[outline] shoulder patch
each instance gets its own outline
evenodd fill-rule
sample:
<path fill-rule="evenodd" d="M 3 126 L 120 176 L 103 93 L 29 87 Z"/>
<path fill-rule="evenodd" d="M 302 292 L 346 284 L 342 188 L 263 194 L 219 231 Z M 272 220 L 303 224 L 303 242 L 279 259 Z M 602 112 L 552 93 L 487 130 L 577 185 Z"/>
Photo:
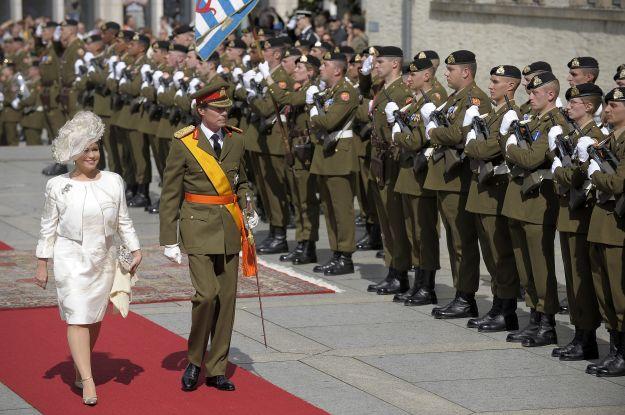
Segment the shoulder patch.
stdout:
<path fill-rule="evenodd" d="M 174 133 L 174 137 L 178 139 L 181 139 L 192 133 L 196 128 L 193 124 L 188 126 L 184 127 Z"/>
<path fill-rule="evenodd" d="M 350 93 L 346 91 L 344 93 L 343 91 L 340 95 L 341 100 L 348 102 L 350 98 Z"/>
<path fill-rule="evenodd" d="M 285 81 L 280 81 L 279 83 L 278 81 L 278 86 L 282 89 L 286 89 L 287 87 L 287 82 Z"/>
<path fill-rule="evenodd" d="M 441 94 L 437 92 L 433 94 L 432 93 L 432 98 L 437 101 L 441 100 Z"/>
<path fill-rule="evenodd" d="M 478 106 L 481 104 L 481 100 L 479 98 L 473 97 L 472 96 L 471 102 L 473 105 Z"/>
<path fill-rule="evenodd" d="M 412 97 L 407 97 L 405 103 L 405 105 L 407 105 L 411 103 L 412 103 L 413 99 Z"/>
<path fill-rule="evenodd" d="M 77 54 L 79 57 L 83 57 L 85 54 L 84 50 L 82 48 L 78 48 L 80 49 L 77 49 Z"/>
<path fill-rule="evenodd" d="M 243 133 L 243 130 L 239 128 L 232 126 L 226 125 L 225 128 L 228 132 L 235 132 L 241 134 Z"/>

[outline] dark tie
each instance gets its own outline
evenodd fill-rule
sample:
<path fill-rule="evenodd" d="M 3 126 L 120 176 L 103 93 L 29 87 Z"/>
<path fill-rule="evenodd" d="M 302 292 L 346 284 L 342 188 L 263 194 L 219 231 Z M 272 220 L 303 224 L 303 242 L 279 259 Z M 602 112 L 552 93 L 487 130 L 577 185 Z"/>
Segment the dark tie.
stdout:
<path fill-rule="evenodd" d="M 219 142 L 219 138 L 220 138 L 218 134 L 213 134 L 211 138 L 213 148 L 218 158 L 220 157 L 222 148 Z"/>

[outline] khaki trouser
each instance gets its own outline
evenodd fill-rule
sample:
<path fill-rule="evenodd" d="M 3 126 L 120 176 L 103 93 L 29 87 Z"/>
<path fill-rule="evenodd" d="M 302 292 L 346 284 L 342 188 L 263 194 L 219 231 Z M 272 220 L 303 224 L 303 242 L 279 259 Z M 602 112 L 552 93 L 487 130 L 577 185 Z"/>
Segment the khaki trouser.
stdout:
<path fill-rule="evenodd" d="M 121 166 L 115 135 L 111 133 L 110 117 L 101 117 L 105 125 L 105 129 L 104 134 L 102 140 L 106 154 L 107 154 L 106 159 L 107 157 L 108 170 L 117 173 L 121 175 Z"/>
<path fill-rule="evenodd" d="M 111 136 L 114 136 L 114 140 L 116 144 L 120 165 L 120 174 L 128 186 L 137 185 L 135 178 L 135 168 L 129 136 L 129 130 L 115 126 L 111 126 Z"/>
<path fill-rule="evenodd" d="M 625 269 L 623 265 L 624 253 L 623 247 L 594 243 L 590 243 L 590 258 L 593 281 L 598 302 L 600 312 L 607 329 L 613 329 L 621 332 L 625 331 Z"/>
<path fill-rule="evenodd" d="M 42 141 L 41 137 L 42 131 L 41 129 L 30 128 L 24 127 L 23 130 L 24 135 L 26 142 L 28 146 L 37 145 L 42 145 Z"/>
<path fill-rule="evenodd" d="M 5 139 L 6 145 L 11 146 L 19 146 L 19 137 L 17 129 L 17 122 L 9 122 L 5 121 L 3 123 Z"/>
<path fill-rule="evenodd" d="M 351 253 L 355 251 L 355 234 L 354 211 L 353 205 L 355 181 L 355 173 L 343 176 L 317 176 L 319 183 L 319 189 L 322 207 L 324 211 L 330 249 L 335 252 L 340 252 Z"/>
<path fill-rule="evenodd" d="M 288 185 L 285 160 L 283 156 L 260 153 L 253 153 L 256 155 L 260 174 L 258 182 L 262 201 L 270 225 L 278 227 L 286 227 L 289 221 L 289 210 L 287 194 L 288 189 Z"/>
<path fill-rule="evenodd" d="M 467 193 L 437 191 L 437 204 L 445 230 L 453 280 L 456 290 L 465 293 L 476 293 L 479 286 L 479 263 L 480 259 L 477 230 L 475 224 L 475 215 L 465 209 L 467 197 Z"/>
<path fill-rule="evenodd" d="M 558 299 L 555 269 L 554 250 L 555 226 L 549 225 L 533 224 L 508 218 L 513 251 L 520 280 L 526 292 L 525 298 L 527 306 L 545 314 L 556 314 L 560 308 Z"/>
<path fill-rule="evenodd" d="M 432 197 L 420 197 L 407 194 L 402 194 L 402 201 L 405 220 L 406 231 L 411 247 L 413 265 L 425 270 L 436 270 L 440 269 L 440 261 L 438 212 L 437 207 L 436 198 Z"/>
<path fill-rule="evenodd" d="M 317 177 L 305 169 L 299 169 L 287 168 L 287 176 L 292 195 L 292 201 L 295 213 L 296 241 L 302 241 L 306 240 L 313 241 L 318 241 L 319 215 L 319 201 L 317 198 Z"/>
<path fill-rule="evenodd" d="M 136 130 L 128 130 L 128 139 L 130 146 L 131 155 L 134 165 L 134 169 L 135 175 L 134 179 L 135 183 L 142 185 L 148 185 L 151 181 L 151 164 L 149 144 L 148 140 L 145 134 Z"/>
<path fill-rule="evenodd" d="M 225 375 L 234 321 L 239 261 L 239 255 L 203 255 L 189 254 L 189 264 L 191 281 L 196 291 L 192 298 L 192 320 L 191 329 L 188 340 L 188 361 L 199 367 L 204 360 L 207 377 Z M 209 338 L 211 342 L 210 351 L 206 351 Z"/>

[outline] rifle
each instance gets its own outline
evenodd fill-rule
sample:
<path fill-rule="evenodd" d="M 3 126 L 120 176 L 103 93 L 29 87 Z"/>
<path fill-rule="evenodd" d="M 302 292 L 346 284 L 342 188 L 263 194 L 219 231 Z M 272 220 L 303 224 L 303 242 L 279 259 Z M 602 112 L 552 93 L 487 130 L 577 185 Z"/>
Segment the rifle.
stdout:
<path fill-rule="evenodd" d="M 514 120 L 509 127 L 513 130 L 513 133 L 517 139 L 518 145 L 521 149 L 528 149 L 528 144 L 532 142 L 530 131 L 527 125 L 527 121 Z M 520 177 L 524 173 L 523 169 L 517 166 L 512 166 L 510 169 L 510 174 L 512 178 Z M 507 96 L 505 96 L 505 99 L 508 110 L 512 110 L 513 108 Z"/>
<path fill-rule="evenodd" d="M 561 134 L 556 137 L 555 142 L 563 167 L 572 167 L 572 159 L 575 148 L 570 140 L 570 136 L 564 136 Z M 571 192 L 569 196 L 569 205 L 572 209 L 582 206 L 586 199 L 586 195 L 584 191 L 580 191 L 571 187 Z M 564 196 L 568 191 L 567 186 L 560 185 L 558 188 L 558 194 Z M 549 113 L 549 118 L 553 126 L 557 126 L 558 125 L 552 113 Z M 571 119 L 569 122 L 575 124 Z"/>
<path fill-rule="evenodd" d="M 484 184 L 494 177 L 494 167 L 492 161 L 470 159 L 470 165 L 471 169 L 478 174 L 478 184 Z M 486 141 L 490 135 L 490 130 L 483 118 L 477 116 L 472 119 L 473 130 L 476 132 L 476 140 L 482 141 Z"/>
<path fill-rule="evenodd" d="M 336 133 L 334 136 L 326 131 L 322 129 L 317 129 L 316 132 L 317 137 L 323 144 L 323 148 L 324 154 L 328 155 L 333 153 L 338 143 L 338 139 Z M 320 116 L 325 114 L 324 103 L 323 97 L 321 97 L 320 93 L 314 93 L 313 96 L 313 101 L 316 108 Z"/>
<path fill-rule="evenodd" d="M 608 138 L 595 147 L 594 145 L 589 146 L 587 150 L 590 157 L 599 165 L 601 172 L 607 174 L 614 175 L 618 166 L 619 161 L 609 148 L 607 146 Z M 625 217 L 625 192 L 616 201 L 614 211 L 615 215 L 620 218 Z M 598 192 L 599 203 L 603 204 L 609 201 L 609 200 L 612 195 L 604 192 Z"/>

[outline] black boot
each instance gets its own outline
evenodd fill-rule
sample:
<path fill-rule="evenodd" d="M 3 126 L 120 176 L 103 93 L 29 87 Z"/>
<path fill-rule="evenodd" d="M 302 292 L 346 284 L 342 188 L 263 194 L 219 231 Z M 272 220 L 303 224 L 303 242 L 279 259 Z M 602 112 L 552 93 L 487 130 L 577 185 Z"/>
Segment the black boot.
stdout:
<path fill-rule="evenodd" d="M 316 245 L 315 241 L 305 240 L 303 248 L 302 253 L 297 257 L 293 259 L 292 263 L 295 265 L 300 265 L 312 263 L 317 262 L 316 249 Z"/>
<path fill-rule="evenodd" d="M 580 333 L 579 340 L 565 350 L 560 353 L 559 359 L 565 361 L 573 361 L 597 359 L 599 355 L 598 352 L 598 347 L 596 337 L 596 330 L 592 329 L 590 330 L 578 329 L 576 328 L 576 338 L 578 330 Z"/>
<path fill-rule="evenodd" d="M 275 227 L 272 225 L 270 225 L 269 230 L 269 235 L 264 239 L 256 246 L 257 250 L 259 250 L 264 247 L 272 243 L 275 237 Z"/>
<path fill-rule="evenodd" d="M 553 344 L 557 344 L 557 339 L 555 317 L 553 314 L 549 314 L 541 313 L 541 316 L 536 333 L 525 338 L 522 342 L 522 347 L 538 347 Z"/>
<path fill-rule="evenodd" d="M 435 278 L 436 270 L 425 270 L 421 270 L 423 282 L 419 290 L 404 302 L 404 305 L 409 306 L 419 306 L 429 304 L 437 304 L 437 297 L 435 291 Z"/>
<path fill-rule="evenodd" d="M 458 294 L 454 300 L 450 303 L 448 307 L 439 310 L 433 314 L 434 318 L 439 319 L 450 319 L 470 317 L 478 317 L 478 309 L 474 294 L 472 293 L 468 293 L 458 292 Z"/>
<path fill-rule="evenodd" d="M 303 251 L 304 245 L 304 241 L 299 241 L 296 246 L 295 249 L 286 254 L 280 256 L 279 259 L 280 262 L 288 262 L 292 261 L 298 257 L 300 256 Z"/>
<path fill-rule="evenodd" d="M 377 283 L 368 285 L 367 290 L 369 292 L 377 292 L 378 289 L 388 283 L 395 278 L 396 271 L 392 268 L 389 268 L 388 272 L 385 278 L 381 281 Z"/>
<path fill-rule="evenodd" d="M 137 186 L 137 192 L 133 198 L 128 202 L 128 207 L 146 207 L 151 204 L 149 194 L 149 184 L 143 184 Z"/>
<path fill-rule="evenodd" d="M 467 328 L 478 328 L 482 324 L 493 320 L 496 316 L 501 314 L 501 301 L 496 295 L 493 299 L 493 303 L 491 308 L 484 316 L 476 318 L 469 319 L 467 323 Z"/>
<path fill-rule="evenodd" d="M 500 312 L 488 321 L 484 322 L 478 326 L 478 332 L 489 332 L 510 331 L 519 329 L 518 318 L 516 314 L 517 302 L 516 298 L 510 299 L 499 299 L 500 305 Z"/>
<path fill-rule="evenodd" d="M 616 339 L 617 341 L 615 357 L 607 363 L 602 367 L 597 369 L 597 373 L 596 373 L 598 377 L 616 377 L 625 376 L 625 332 L 616 333 Z"/>
<path fill-rule="evenodd" d="M 158 214 L 160 211 L 160 199 L 158 199 L 155 201 L 148 207 L 145 209 L 151 214 Z"/>
<path fill-rule="evenodd" d="M 42 170 L 42 174 L 48 176 L 56 176 L 62 174 L 64 174 L 68 172 L 68 168 L 65 164 L 55 163 L 47 166 Z"/>
<path fill-rule="evenodd" d="M 415 273 L 414 282 L 412 286 L 407 292 L 399 294 L 394 295 L 393 302 L 403 303 L 409 298 L 415 294 L 421 287 L 423 283 L 423 274 L 421 270 L 417 266 Z"/>
<path fill-rule="evenodd" d="M 350 274 L 354 272 L 354 267 L 352 259 L 352 254 L 345 252 L 341 252 L 337 260 L 328 268 L 324 271 L 324 275 L 328 276 L 333 275 L 341 275 Z"/>
<path fill-rule="evenodd" d="M 456 291 L 454 299 L 448 303 L 442 306 L 434 307 L 433 308 L 431 311 L 431 315 L 434 316 L 435 314 L 448 309 L 452 306 L 459 295 L 459 293 L 460 292 Z"/>
<path fill-rule="evenodd" d="M 379 259 L 383 259 L 385 258 L 385 254 L 383 249 L 382 249 L 378 251 L 377 250 L 375 257 Z"/>
<path fill-rule="evenodd" d="M 610 345 L 609 352 L 604 358 L 597 362 L 589 364 L 586 369 L 586 373 L 591 374 L 596 374 L 598 370 L 604 368 L 616 357 L 617 351 L 617 346 L 619 342 L 618 336 L 621 334 L 613 330 L 608 330 L 610 337 Z"/>
<path fill-rule="evenodd" d="M 128 184 L 125 191 L 126 202 L 128 206 L 130 201 L 134 197 L 137 192 L 137 185 L 135 184 Z"/>
<path fill-rule="evenodd" d="M 327 262 L 323 264 L 317 265 L 313 268 L 313 272 L 321 273 L 330 268 L 340 257 L 341 253 L 337 251 L 333 251 L 332 255 Z"/>
<path fill-rule="evenodd" d="M 274 227 L 274 237 L 272 241 L 266 245 L 257 250 L 261 254 L 267 254 L 288 253 L 288 245 L 286 239 L 286 229 L 283 227 Z"/>
<path fill-rule="evenodd" d="M 395 270 L 395 278 L 387 282 L 381 286 L 376 291 L 378 295 L 390 295 L 394 294 L 403 293 L 409 290 L 409 283 L 408 278 L 407 271 L 399 271 Z"/>
<path fill-rule="evenodd" d="M 520 330 L 509 333 L 506 339 L 507 342 L 522 342 L 526 338 L 534 334 L 538 331 L 538 326 L 540 319 L 541 313 L 532 308 L 530 311 L 530 318 L 527 326 Z"/>
<path fill-rule="evenodd" d="M 380 226 L 377 224 L 366 224 L 367 233 L 357 242 L 356 246 L 358 250 L 378 250 L 382 248 L 382 244 Z"/>
<path fill-rule="evenodd" d="M 581 344 L 582 340 L 583 330 L 575 326 L 575 333 L 573 339 L 566 345 L 561 347 L 557 347 L 552 350 L 551 356 L 559 358 L 562 354 L 567 352 L 575 348 Z M 583 360 L 582 358 L 578 360 Z"/>

